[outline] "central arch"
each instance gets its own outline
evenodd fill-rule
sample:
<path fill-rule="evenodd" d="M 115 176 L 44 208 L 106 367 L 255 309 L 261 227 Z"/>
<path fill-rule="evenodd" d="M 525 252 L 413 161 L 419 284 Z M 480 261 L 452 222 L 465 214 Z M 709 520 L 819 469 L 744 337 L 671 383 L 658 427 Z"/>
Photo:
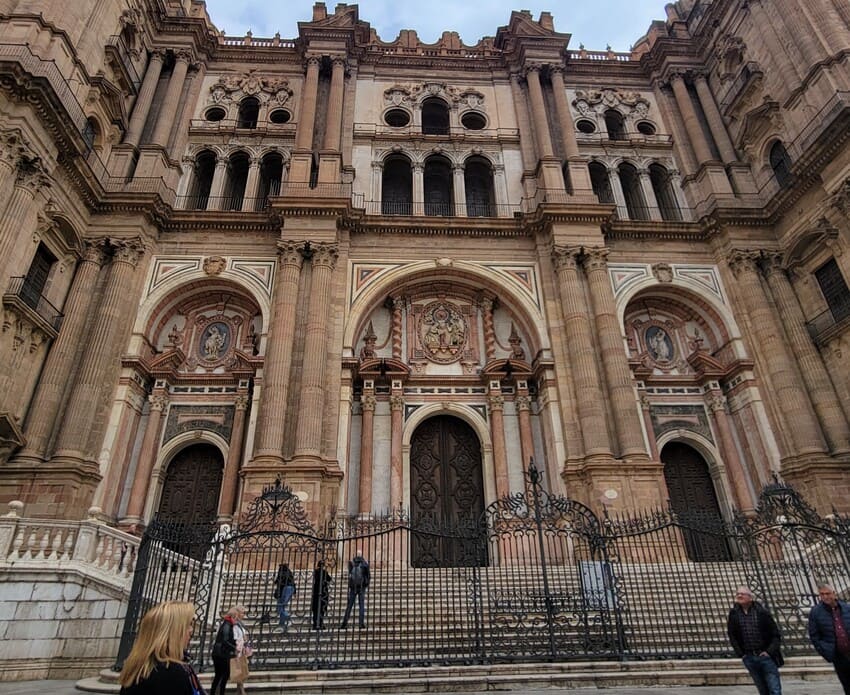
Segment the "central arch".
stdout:
<path fill-rule="evenodd" d="M 485 507 L 484 482 L 480 441 L 474 429 L 461 419 L 450 415 L 439 415 L 427 419 L 417 427 L 411 439 L 410 460 L 410 509 L 412 526 L 416 529 L 430 529 L 435 533 L 415 533 L 412 540 L 411 561 L 414 566 L 450 566 L 467 565 L 474 561 L 467 544 L 460 539 L 446 536 L 473 536 Z"/>

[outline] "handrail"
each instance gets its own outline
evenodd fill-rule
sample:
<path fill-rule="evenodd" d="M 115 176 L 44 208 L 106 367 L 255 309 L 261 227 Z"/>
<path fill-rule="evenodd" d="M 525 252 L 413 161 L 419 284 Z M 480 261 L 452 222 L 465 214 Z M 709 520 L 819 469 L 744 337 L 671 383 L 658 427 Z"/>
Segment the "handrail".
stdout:
<path fill-rule="evenodd" d="M 22 302 L 33 310 L 48 324 L 58 331 L 62 320 L 62 314 L 42 293 L 41 288 L 35 286 L 24 276 L 11 277 L 6 294 L 18 297 Z"/>

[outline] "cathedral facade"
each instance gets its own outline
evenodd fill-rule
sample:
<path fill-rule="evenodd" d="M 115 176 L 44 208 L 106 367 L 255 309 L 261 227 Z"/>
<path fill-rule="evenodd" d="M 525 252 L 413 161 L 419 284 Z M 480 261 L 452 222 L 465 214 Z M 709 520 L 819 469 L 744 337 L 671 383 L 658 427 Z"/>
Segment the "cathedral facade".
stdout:
<path fill-rule="evenodd" d="M 634 510 L 669 506 L 724 517 L 754 508 L 759 490 L 777 475 L 797 487 L 817 509 L 850 511 L 850 69 L 850 6 L 843 0 L 678 0 L 627 53 L 574 48 L 549 13 L 513 12 L 493 35 L 468 46 L 451 30 L 429 45 L 408 29 L 392 40 L 379 37 L 354 5 L 316 3 L 294 39 L 227 36 L 216 28 L 200 0 L 0 0 L 0 280 L 4 285 L 0 370 L 0 501 L 21 500 L 28 516 L 77 520 L 90 514 L 125 529 L 140 530 L 156 515 L 184 521 L 234 522 L 250 501 L 279 476 L 314 519 L 334 514 L 374 516 L 396 508 L 449 520 L 476 515 L 497 498 L 523 490 L 531 458 L 549 490 L 597 509 Z"/>

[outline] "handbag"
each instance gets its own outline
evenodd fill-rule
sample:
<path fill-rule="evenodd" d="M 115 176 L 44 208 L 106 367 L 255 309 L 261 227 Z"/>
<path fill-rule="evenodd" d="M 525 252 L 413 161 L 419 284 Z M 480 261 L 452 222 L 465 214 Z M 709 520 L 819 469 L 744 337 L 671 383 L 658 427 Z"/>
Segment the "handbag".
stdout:
<path fill-rule="evenodd" d="M 230 680 L 236 683 L 243 683 L 249 676 L 248 657 L 243 655 L 231 658 L 230 661 Z"/>

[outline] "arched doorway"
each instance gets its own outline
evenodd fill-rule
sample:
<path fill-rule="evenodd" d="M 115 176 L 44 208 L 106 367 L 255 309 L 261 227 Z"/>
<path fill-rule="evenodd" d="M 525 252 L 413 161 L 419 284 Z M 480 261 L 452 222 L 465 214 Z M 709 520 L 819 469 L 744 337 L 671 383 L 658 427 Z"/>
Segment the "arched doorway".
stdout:
<path fill-rule="evenodd" d="M 694 448 L 681 442 L 672 442 L 663 447 L 660 458 L 664 466 L 664 475 L 669 495 L 670 506 L 683 525 L 683 534 L 688 557 L 695 561 L 714 561 L 730 559 L 729 549 L 723 533 L 711 533 L 713 528 L 720 528 L 722 518 L 716 492 L 705 460 Z M 691 531 L 698 528 L 699 532 Z"/>
<path fill-rule="evenodd" d="M 210 444 L 202 443 L 185 448 L 177 454 L 168 467 L 159 506 L 158 517 L 162 520 L 190 524 L 212 524 L 216 518 L 222 480 L 224 461 L 221 453 L 218 448 Z"/>
<path fill-rule="evenodd" d="M 414 529 L 433 529 L 434 533 L 414 533 L 411 551 L 411 561 L 414 566 L 462 566 L 486 561 L 478 550 L 478 543 L 466 542 L 462 539 L 475 536 L 484 507 L 484 492 L 480 443 L 473 429 L 460 419 L 450 416 L 437 416 L 424 421 L 413 434 L 410 453 L 411 519 Z M 454 534 L 454 539 L 445 537 Z"/>

